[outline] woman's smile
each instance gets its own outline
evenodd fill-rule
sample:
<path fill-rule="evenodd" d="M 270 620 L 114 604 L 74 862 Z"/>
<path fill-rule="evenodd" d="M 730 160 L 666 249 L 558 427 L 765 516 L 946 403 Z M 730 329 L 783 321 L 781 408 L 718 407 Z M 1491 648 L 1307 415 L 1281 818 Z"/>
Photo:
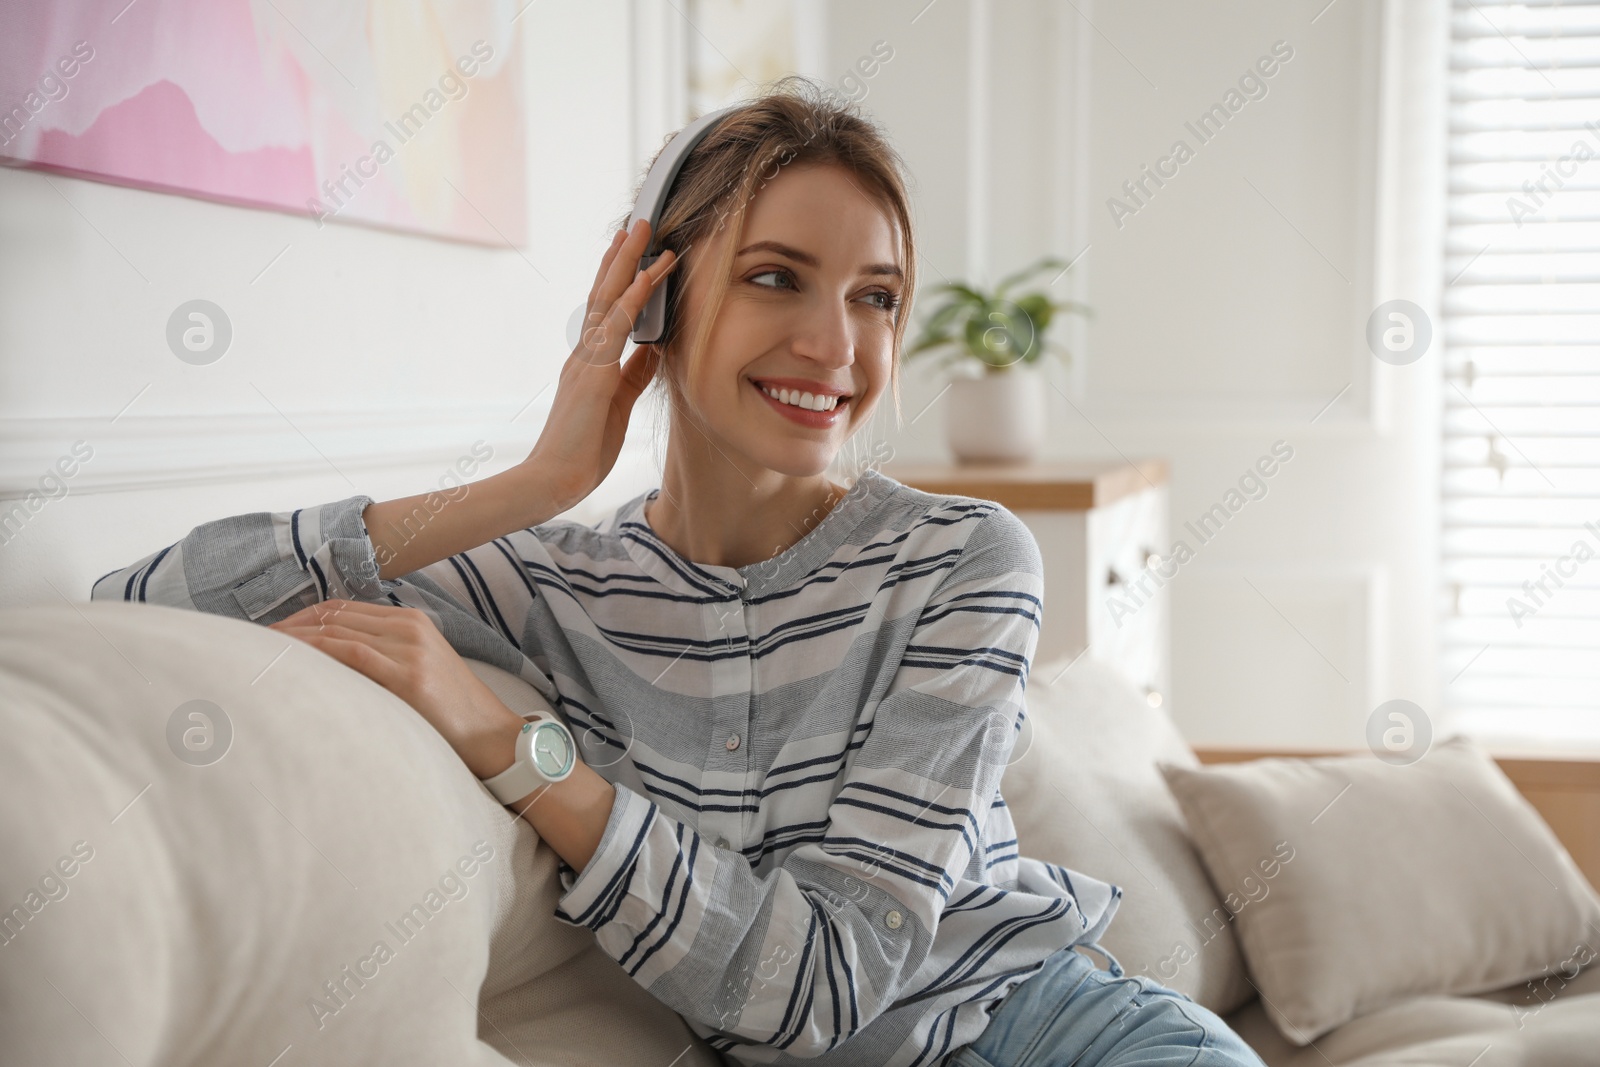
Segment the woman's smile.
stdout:
<path fill-rule="evenodd" d="M 750 384 L 767 404 L 783 416 L 800 425 L 813 428 L 831 428 L 846 418 L 851 394 L 816 381 L 782 378 L 750 379 Z"/>

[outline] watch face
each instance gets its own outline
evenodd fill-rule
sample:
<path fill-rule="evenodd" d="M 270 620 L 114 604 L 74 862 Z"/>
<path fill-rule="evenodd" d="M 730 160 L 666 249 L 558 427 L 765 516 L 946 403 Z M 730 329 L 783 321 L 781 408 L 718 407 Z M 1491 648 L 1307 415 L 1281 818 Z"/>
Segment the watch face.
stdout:
<path fill-rule="evenodd" d="M 559 778 L 570 768 L 574 755 L 569 733 L 559 724 L 547 722 L 537 726 L 531 745 L 532 757 L 541 773 L 552 778 Z"/>

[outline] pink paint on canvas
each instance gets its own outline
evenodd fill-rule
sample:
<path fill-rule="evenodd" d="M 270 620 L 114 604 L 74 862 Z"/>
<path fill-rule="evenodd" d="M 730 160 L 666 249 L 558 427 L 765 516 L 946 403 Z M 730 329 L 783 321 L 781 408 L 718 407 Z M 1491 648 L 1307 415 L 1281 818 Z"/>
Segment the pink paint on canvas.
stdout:
<path fill-rule="evenodd" d="M 487 243 L 523 242 L 526 230 L 522 85 L 516 31 L 494 0 L 360 5 L 300 0 L 141 0 L 94 11 L 42 3 L 8 13 L 0 42 L 0 153 L 17 162 L 149 189 L 294 212 L 319 221 L 356 221 Z"/>

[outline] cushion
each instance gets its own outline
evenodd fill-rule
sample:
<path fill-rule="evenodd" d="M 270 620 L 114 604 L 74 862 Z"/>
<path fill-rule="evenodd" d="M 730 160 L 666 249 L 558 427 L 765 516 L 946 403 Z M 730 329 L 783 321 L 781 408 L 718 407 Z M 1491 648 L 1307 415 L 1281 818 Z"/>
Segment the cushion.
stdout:
<path fill-rule="evenodd" d="M 0 611 L 0 907 L 0 1042 L 8 1062 L 170 1064 L 580 1064 L 720 1062 L 678 1019 L 601 953 L 590 932 L 555 921 L 556 859 L 527 824 L 499 806 L 432 728 L 399 698 L 319 652 L 262 626 L 151 605 L 106 602 Z M 482 664 L 473 667 L 513 696 L 521 682 Z"/>
<path fill-rule="evenodd" d="M 1001 787 L 1016 825 L 1020 852 L 1119 884 L 1125 893 L 1101 943 L 1129 973 L 1147 976 L 1222 1014 L 1254 997 L 1245 973 L 1229 914 L 1213 890 L 1188 836 L 1182 815 L 1156 768 L 1158 759 L 1198 767 L 1196 759 L 1165 711 L 1150 707 L 1136 687 L 1113 668 L 1085 656 L 1069 666 L 1067 660 L 1033 665 L 1026 693 L 1027 719 Z"/>
<path fill-rule="evenodd" d="M 1478 744 L 1460 735 L 1438 742 L 1421 761 L 1398 767 L 1369 755 L 1301 759 L 1273 758 L 1201 769 L 1165 763 L 1161 766 L 1216 888 L 1238 902 L 1237 926 L 1241 947 L 1268 1016 L 1290 1042 L 1301 1047 L 1340 1024 L 1412 995 L 1479 993 L 1537 977 L 1569 960 L 1588 962 L 1600 940 L 1600 900 L 1537 813 Z"/>
<path fill-rule="evenodd" d="M 1594 1067 L 1596 1043 L 1600 1041 L 1600 995 L 1593 983 L 1588 995 L 1561 995 L 1517 1008 L 1485 998 L 1429 995 L 1398 1000 L 1342 1025 L 1303 1047 L 1286 1040 L 1267 1016 L 1259 999 L 1224 1020 L 1272 1067 L 1418 1067 L 1425 1064 L 1469 1067 Z M 1582 975 L 1600 977 L 1600 968 L 1589 967 Z"/>

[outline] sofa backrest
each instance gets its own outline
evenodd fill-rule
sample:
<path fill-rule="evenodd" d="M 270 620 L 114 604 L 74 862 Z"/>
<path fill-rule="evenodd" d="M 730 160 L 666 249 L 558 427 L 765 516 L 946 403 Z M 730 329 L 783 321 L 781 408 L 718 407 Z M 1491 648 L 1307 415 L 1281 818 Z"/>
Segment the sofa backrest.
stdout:
<path fill-rule="evenodd" d="M 645 1062 L 711 1065 L 718 1062 L 677 1017 L 604 956 L 588 931 L 555 921 L 556 858 L 527 825 L 493 800 L 434 729 L 397 697 L 324 655 L 269 628 L 150 604 L 102 603 L 0 611 L 0 909 L 0 1043 L 8 1063 L 197 1065 L 218 1063 L 555 1064 Z"/>
<path fill-rule="evenodd" d="M 1130 974 L 1144 974 L 1222 1014 L 1235 1009 L 1256 995 L 1247 978 L 1230 916 L 1211 884 L 1189 838 L 1182 815 L 1156 767 L 1158 759 L 1194 767 L 1197 759 L 1164 710 L 1150 707 L 1134 685 L 1110 667 L 1086 655 L 1078 659 L 1034 664 L 1025 694 L 1028 720 L 1000 787 L 1017 825 L 1019 851 L 1119 885 L 1125 894 L 1101 942 Z"/>

